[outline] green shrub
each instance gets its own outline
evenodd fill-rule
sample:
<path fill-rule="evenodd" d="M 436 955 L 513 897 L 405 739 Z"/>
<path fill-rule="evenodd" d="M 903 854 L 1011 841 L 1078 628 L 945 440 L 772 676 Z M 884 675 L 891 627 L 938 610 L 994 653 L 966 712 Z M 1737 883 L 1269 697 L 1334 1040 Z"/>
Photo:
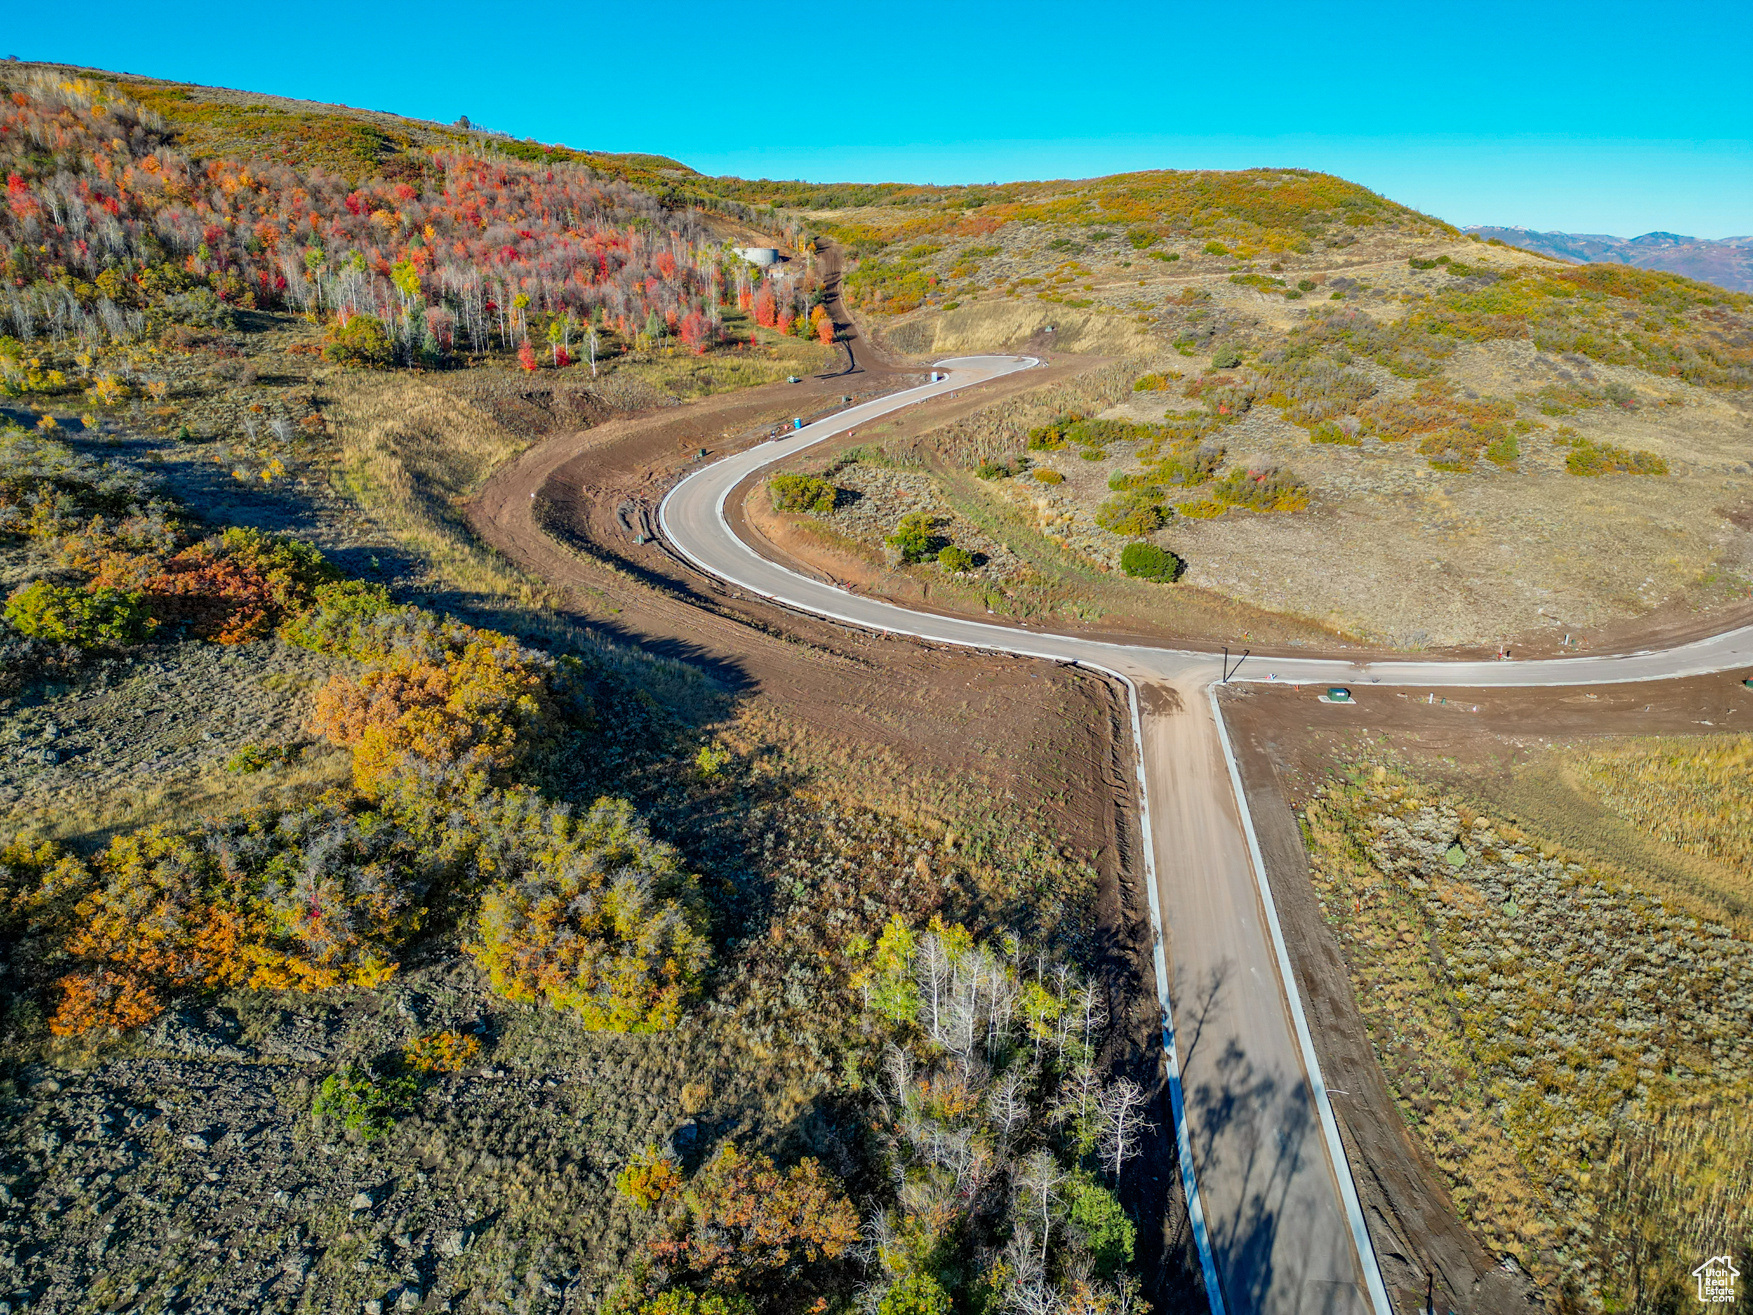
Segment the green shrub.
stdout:
<path fill-rule="evenodd" d="M 1214 240 L 1206 243 L 1203 250 L 1206 254 L 1217 256 L 1229 255 L 1229 249 L 1220 242 Z"/>
<path fill-rule="evenodd" d="M 746 1297 L 736 1293 L 697 1293 L 688 1289 L 673 1289 L 648 1299 L 637 1307 L 637 1315 L 755 1315 L 754 1307 Z"/>
<path fill-rule="evenodd" d="M 1257 273 L 1237 273 L 1230 276 L 1230 282 L 1237 285 L 1250 286 L 1263 290 L 1276 290 L 1285 286 L 1285 280 Z"/>
<path fill-rule="evenodd" d="M 943 569 L 952 573 L 965 573 L 972 570 L 975 564 L 973 555 L 964 548 L 952 544 L 944 547 L 938 552 L 938 562 Z"/>
<path fill-rule="evenodd" d="M 1056 485 L 1063 482 L 1064 476 L 1059 472 L 1050 468 L 1041 468 L 1032 471 L 1032 477 L 1036 482 L 1046 485 Z"/>
<path fill-rule="evenodd" d="M 1646 450 L 1632 450 L 1609 444 L 1599 444 L 1588 438 L 1571 439 L 1571 450 L 1565 462 L 1568 473 L 1581 476 L 1597 476 L 1609 474 L 1627 474 L 1651 476 L 1666 476 L 1669 472 L 1668 464 L 1662 457 Z"/>
<path fill-rule="evenodd" d="M 1361 440 L 1358 435 L 1330 421 L 1323 421 L 1311 431 L 1310 439 L 1312 443 L 1352 446 L 1360 446 Z"/>
<path fill-rule="evenodd" d="M 39 580 L 13 593 L 4 610 L 5 618 L 19 633 L 46 641 L 88 647 L 137 643 L 146 638 L 156 624 L 146 609 L 142 595 L 107 587 L 89 591 Z"/>
<path fill-rule="evenodd" d="M 695 766 L 702 778 L 709 780 L 717 779 L 733 759 L 732 751 L 723 745 L 705 745 L 700 748 L 695 757 Z"/>
<path fill-rule="evenodd" d="M 1135 542 L 1127 545 L 1122 551 L 1120 561 L 1123 572 L 1129 577 L 1161 582 L 1174 582 L 1184 570 L 1184 562 L 1175 554 L 1149 542 Z"/>
<path fill-rule="evenodd" d="M 949 1295 L 932 1275 L 918 1271 L 910 1271 L 899 1279 L 884 1295 L 877 1307 L 877 1315 L 951 1315 L 953 1308 Z"/>
<path fill-rule="evenodd" d="M 407 1076 L 385 1078 L 355 1066 L 348 1066 L 325 1078 L 313 1102 L 312 1113 L 318 1120 L 334 1122 L 368 1141 L 390 1132 L 399 1117 L 406 1113 L 417 1091 L 415 1079 Z"/>
<path fill-rule="evenodd" d="M 1180 516 L 1191 519 L 1213 519 L 1225 515 L 1230 508 L 1230 504 L 1216 498 L 1207 497 L 1176 505 L 1176 511 Z"/>
<path fill-rule="evenodd" d="M 1086 1171 L 1079 1169 L 1067 1185 L 1070 1223 L 1082 1234 L 1093 1259 L 1098 1277 L 1107 1278 L 1131 1265 L 1134 1255 L 1136 1228 L 1115 1195 Z"/>
<path fill-rule="evenodd" d="M 1299 280 L 1296 286 L 1299 290 L 1306 293 L 1314 290 L 1317 286 L 1313 279 L 1304 278 Z"/>
<path fill-rule="evenodd" d="M 1519 458 L 1519 443 L 1515 434 L 1506 432 L 1492 439 L 1484 449 L 1486 458 L 1495 464 L 1504 467 L 1511 465 Z"/>
<path fill-rule="evenodd" d="M 1147 489 L 1136 489 L 1120 493 L 1105 500 L 1098 508 L 1095 515 L 1097 524 L 1116 534 L 1131 536 L 1147 535 L 1161 528 L 1168 518 L 1157 492 Z"/>
<path fill-rule="evenodd" d="M 167 320 L 179 323 L 220 330 L 229 330 L 235 326 L 235 318 L 230 308 L 207 288 L 196 286 L 184 291 L 169 295 L 152 307 L 152 320 L 159 322 Z"/>
<path fill-rule="evenodd" d="M 394 362 L 392 344 L 383 323 L 374 316 L 366 314 L 353 314 L 344 324 L 337 320 L 328 329 L 322 349 L 323 359 L 329 363 L 373 368 L 387 367 Z"/>
<path fill-rule="evenodd" d="M 1079 412 L 1063 413 L 1048 424 L 1031 429 L 1027 436 L 1027 448 L 1034 451 L 1055 450 L 1066 446 L 1068 430 L 1085 419 Z"/>
<path fill-rule="evenodd" d="M 1242 356 L 1239 350 L 1232 348 L 1225 348 L 1217 351 L 1212 358 L 1212 365 L 1214 369 L 1228 369 L 1238 367 L 1242 362 Z"/>
<path fill-rule="evenodd" d="M 1150 247 L 1162 239 L 1160 234 L 1148 229 L 1134 228 L 1127 233 L 1127 240 L 1134 249 L 1142 250 Z"/>
<path fill-rule="evenodd" d="M 978 478 L 985 480 L 991 480 L 1011 477 L 1015 473 L 1012 467 L 1007 463 L 995 462 L 988 458 L 982 460 L 975 472 Z"/>
<path fill-rule="evenodd" d="M 935 534 L 936 520 L 929 512 L 912 512 L 902 517 L 894 534 L 885 541 L 900 552 L 904 561 L 914 564 L 939 552 L 945 541 Z"/>
<path fill-rule="evenodd" d="M 255 774 L 271 766 L 296 761 L 300 751 L 298 746 L 286 744 L 269 746 L 245 744 L 224 763 L 225 771 L 242 775 Z"/>
<path fill-rule="evenodd" d="M 769 480 L 769 495 L 775 510 L 826 514 L 833 511 L 837 500 L 838 488 L 826 479 L 798 474 L 777 474 Z"/>
<path fill-rule="evenodd" d="M 1212 488 L 1212 496 L 1220 502 L 1261 512 L 1291 512 L 1305 510 L 1309 501 L 1308 487 L 1292 473 L 1276 466 L 1262 471 L 1233 469 Z"/>
<path fill-rule="evenodd" d="M 1177 261 L 1180 257 L 1180 253 L 1171 251 L 1169 252 L 1164 252 L 1152 250 L 1146 253 L 1150 258 L 1167 263 Z"/>

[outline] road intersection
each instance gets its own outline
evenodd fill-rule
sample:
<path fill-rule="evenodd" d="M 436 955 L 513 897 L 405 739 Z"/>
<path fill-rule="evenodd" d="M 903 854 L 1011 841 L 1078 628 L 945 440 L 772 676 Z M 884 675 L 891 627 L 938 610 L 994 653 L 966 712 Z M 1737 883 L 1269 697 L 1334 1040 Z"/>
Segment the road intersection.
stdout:
<path fill-rule="evenodd" d="M 940 643 L 1080 664 L 1118 677 L 1130 690 L 1149 901 L 1156 933 L 1155 967 L 1180 1159 L 1193 1230 L 1213 1314 L 1265 1312 L 1271 1315 L 1390 1315 L 1391 1309 L 1324 1085 L 1215 691 L 1226 674 L 1219 654 L 1056 634 L 913 610 L 845 590 L 763 557 L 733 533 L 725 513 L 733 491 L 764 467 L 896 410 L 1035 366 L 1031 357 L 983 356 L 938 361 L 943 379 L 867 402 L 700 468 L 674 486 L 659 506 L 659 529 L 672 548 L 701 570 L 751 594 L 848 625 Z M 1304 656 L 1253 659 L 1231 679 L 1349 686 L 1483 687 L 1585 685 L 1691 676 L 1753 666 L 1753 626 L 1669 649 L 1538 661 L 1356 661 Z"/>

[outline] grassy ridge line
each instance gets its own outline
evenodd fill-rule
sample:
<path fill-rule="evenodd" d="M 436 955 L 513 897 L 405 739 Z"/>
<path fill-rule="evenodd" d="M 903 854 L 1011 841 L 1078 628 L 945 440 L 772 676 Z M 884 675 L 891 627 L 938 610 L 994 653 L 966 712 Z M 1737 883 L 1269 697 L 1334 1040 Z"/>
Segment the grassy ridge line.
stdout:
<path fill-rule="evenodd" d="M 318 164 L 355 178 L 410 149 L 469 146 L 490 149 L 530 162 L 579 163 L 633 185 L 661 190 L 678 177 L 701 177 L 681 162 L 654 154 L 588 151 L 516 141 L 507 134 L 416 119 L 396 113 L 178 81 L 69 64 L 24 62 L 12 68 L 107 81 L 163 118 L 178 133 L 187 149 L 206 155 L 263 156 L 301 165 Z"/>

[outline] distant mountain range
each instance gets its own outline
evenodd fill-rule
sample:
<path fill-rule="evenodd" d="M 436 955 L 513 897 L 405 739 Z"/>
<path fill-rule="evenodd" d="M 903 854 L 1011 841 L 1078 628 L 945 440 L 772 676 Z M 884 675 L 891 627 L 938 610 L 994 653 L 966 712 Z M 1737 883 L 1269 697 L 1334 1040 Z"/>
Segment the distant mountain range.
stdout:
<path fill-rule="evenodd" d="M 1710 240 L 1657 231 L 1627 239 L 1607 235 L 1543 232 L 1522 228 L 1475 226 L 1464 230 L 1487 239 L 1498 239 L 1509 245 L 1580 263 L 1613 262 L 1676 273 L 1732 290 L 1753 293 L 1753 235 Z"/>

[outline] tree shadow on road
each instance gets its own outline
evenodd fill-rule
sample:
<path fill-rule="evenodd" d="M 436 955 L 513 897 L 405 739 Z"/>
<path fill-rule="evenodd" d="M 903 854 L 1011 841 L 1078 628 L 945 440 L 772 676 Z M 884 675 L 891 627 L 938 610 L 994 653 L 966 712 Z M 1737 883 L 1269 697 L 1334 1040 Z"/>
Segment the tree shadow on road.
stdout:
<path fill-rule="evenodd" d="M 1187 1116 L 1212 1245 L 1227 1308 L 1234 1312 L 1271 1312 L 1275 1315 L 1360 1315 L 1365 1306 L 1354 1280 L 1334 1276 L 1332 1257 L 1321 1253 L 1306 1203 L 1292 1198 L 1298 1174 L 1318 1168 L 1320 1149 L 1309 1142 L 1321 1136 L 1308 1087 L 1262 1071 L 1233 1037 L 1200 1078 L 1187 1084 Z"/>

